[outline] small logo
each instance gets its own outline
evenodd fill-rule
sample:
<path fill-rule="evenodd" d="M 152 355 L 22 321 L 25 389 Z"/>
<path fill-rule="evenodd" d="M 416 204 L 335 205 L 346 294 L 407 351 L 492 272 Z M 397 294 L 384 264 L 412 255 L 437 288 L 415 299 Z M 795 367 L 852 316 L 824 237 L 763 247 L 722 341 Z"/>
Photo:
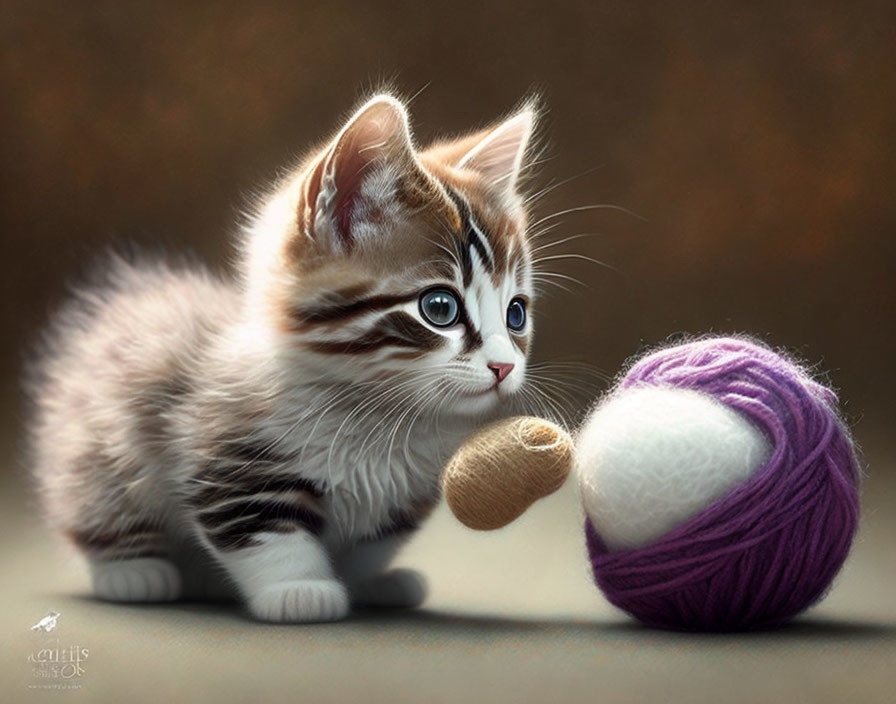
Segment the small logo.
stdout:
<path fill-rule="evenodd" d="M 39 638 L 32 652 L 28 654 L 27 659 L 31 669 L 32 679 L 28 686 L 29 689 L 81 689 L 82 679 L 86 672 L 86 662 L 89 656 L 89 649 L 81 644 L 72 644 L 62 641 L 60 637 Z M 30 628 L 31 632 L 43 636 L 56 629 L 60 613 L 51 611 Z"/>
<path fill-rule="evenodd" d="M 61 614 L 52 610 L 50 613 L 45 616 L 39 621 L 31 627 L 30 631 L 38 631 L 42 630 L 49 634 L 57 625 L 57 621 Z"/>

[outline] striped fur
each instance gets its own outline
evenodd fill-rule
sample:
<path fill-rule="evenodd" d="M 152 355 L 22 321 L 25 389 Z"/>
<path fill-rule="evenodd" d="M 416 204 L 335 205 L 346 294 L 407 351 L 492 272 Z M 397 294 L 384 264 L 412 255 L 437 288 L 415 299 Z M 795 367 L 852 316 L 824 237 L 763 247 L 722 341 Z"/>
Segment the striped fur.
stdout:
<path fill-rule="evenodd" d="M 322 534 L 326 521 L 323 501 L 324 491 L 313 482 L 286 469 L 296 465 L 297 456 L 274 452 L 268 445 L 225 441 L 218 445 L 219 455 L 194 477 L 197 488 L 188 502 L 208 540 L 219 550 L 228 551 L 258 544 L 253 536 L 266 532 L 290 532 L 306 530 L 318 536 Z"/>
<path fill-rule="evenodd" d="M 523 384 L 530 327 L 517 334 L 506 327 L 506 309 L 512 299 L 533 299 L 526 216 L 515 186 L 533 120 L 526 111 L 476 136 L 419 150 L 414 145 L 403 106 L 391 96 L 378 96 L 360 108 L 333 139 L 278 184 L 245 231 L 236 278 L 220 280 L 200 268 L 111 261 L 104 283 L 86 289 L 57 320 L 30 381 L 36 412 L 31 427 L 31 460 L 48 518 L 91 560 L 97 595 L 117 600 L 176 599 L 180 583 L 168 557 L 179 545 L 198 545 L 231 580 L 256 618 L 280 621 L 330 620 L 347 614 L 349 594 L 368 605 L 387 593 L 392 604 L 407 579 L 385 586 L 383 571 L 403 538 L 415 530 L 437 501 L 440 468 L 466 435 L 485 419 L 502 413 Z M 435 287 L 453 293 L 459 308 L 458 323 L 442 328 L 423 314 L 420 295 Z M 499 384 L 488 363 L 514 364 L 512 373 Z M 420 598 L 419 583 L 405 595 L 409 604 Z"/>
<path fill-rule="evenodd" d="M 105 559 L 129 559 L 151 557 L 162 557 L 168 554 L 168 542 L 160 526 L 146 521 L 138 521 L 127 525 L 119 526 L 113 531 L 103 533 L 96 530 L 81 530 L 73 529 L 67 532 L 67 537 L 84 552 L 96 558 Z"/>

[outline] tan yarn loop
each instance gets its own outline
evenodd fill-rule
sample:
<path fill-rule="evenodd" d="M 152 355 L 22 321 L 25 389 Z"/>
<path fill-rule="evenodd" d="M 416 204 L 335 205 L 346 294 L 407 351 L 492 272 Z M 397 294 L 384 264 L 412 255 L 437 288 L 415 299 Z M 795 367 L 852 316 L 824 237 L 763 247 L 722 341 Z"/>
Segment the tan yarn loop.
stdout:
<path fill-rule="evenodd" d="M 530 417 L 515 417 L 489 425 L 467 441 L 450 460 L 443 476 L 443 489 L 447 503 L 456 517 L 466 526 L 479 530 L 493 530 L 505 526 L 521 515 L 536 501 L 556 491 L 565 482 L 573 463 L 573 442 L 566 430 L 547 420 Z"/>

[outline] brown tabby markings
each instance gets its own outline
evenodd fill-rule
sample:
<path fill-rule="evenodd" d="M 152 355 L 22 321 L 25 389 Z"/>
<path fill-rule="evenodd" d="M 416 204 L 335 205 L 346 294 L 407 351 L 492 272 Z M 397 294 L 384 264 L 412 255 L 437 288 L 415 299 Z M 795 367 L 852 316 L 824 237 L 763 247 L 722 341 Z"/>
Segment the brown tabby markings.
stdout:
<path fill-rule="evenodd" d="M 383 294 L 332 305 L 322 305 L 314 307 L 301 307 L 294 311 L 292 317 L 296 324 L 295 330 L 304 330 L 320 324 L 342 322 L 369 312 L 393 307 L 414 300 L 418 295 L 417 291 L 403 294 Z"/>
<path fill-rule="evenodd" d="M 161 557 L 167 553 L 166 542 L 159 527 L 147 521 L 138 521 L 124 528 L 114 531 L 101 532 L 94 530 L 70 529 L 65 533 L 79 548 L 90 554 L 103 554 L 104 559 L 119 559 L 143 557 Z"/>
<path fill-rule="evenodd" d="M 496 286 L 500 285 L 507 272 L 508 252 L 504 237 L 495 237 L 485 228 L 480 225 L 480 219 L 475 217 L 471 205 L 456 192 L 449 190 L 449 194 L 458 212 L 462 225 L 458 232 L 457 243 L 461 260 L 464 285 L 469 287 L 473 274 L 471 253 L 474 249 Z M 483 235 L 490 250 L 486 250 L 486 245 L 482 241 Z"/>
<path fill-rule="evenodd" d="M 514 247 L 519 224 L 473 205 L 483 186 L 465 181 L 457 174 L 427 159 L 423 162 L 433 173 L 429 174 L 411 163 L 398 178 L 395 197 L 407 214 L 421 216 L 419 239 L 412 245 L 409 240 L 407 252 L 417 252 L 428 271 L 449 283 L 459 274 L 465 286 L 470 286 L 473 274 L 472 250 L 475 249 L 495 285 L 500 286 L 511 264 L 511 252 L 518 258 L 526 255 L 522 247 Z M 404 348 L 389 353 L 391 359 L 412 359 L 440 346 L 441 337 L 406 313 L 394 312 L 382 317 L 373 328 L 351 341 L 311 341 L 302 343 L 307 348 L 322 354 L 350 355 L 371 353 L 389 346 Z M 333 328 L 367 313 L 384 310 L 413 301 L 424 289 L 398 293 L 367 295 L 374 285 L 363 283 L 333 291 L 326 297 L 335 302 L 287 307 L 286 328 L 294 334 L 321 327 Z M 314 257 L 307 257 L 306 247 L 313 242 L 311 212 L 317 194 L 311 185 L 318 179 L 307 177 L 299 198 L 300 234 L 286 250 L 287 258 L 300 267 L 307 267 Z M 462 302 L 460 314 L 466 333 L 462 354 L 468 354 L 483 345 L 480 332 L 474 328 Z M 421 252 L 420 245 L 425 239 L 433 236 L 457 254 L 450 261 L 438 241 Z M 323 158 L 309 166 L 308 173 L 321 170 Z M 525 351 L 526 341 L 518 336 L 512 336 L 519 349 Z M 455 271 L 453 262 L 459 263 L 460 271 Z"/>
<path fill-rule="evenodd" d="M 297 457 L 275 452 L 268 447 L 239 440 L 232 441 L 222 440 L 208 465 L 196 476 L 196 483 L 200 488 L 190 499 L 190 505 L 197 510 L 197 517 L 209 541 L 224 552 L 257 544 L 253 535 L 264 532 L 290 533 L 303 529 L 320 536 L 325 527 L 322 489 L 313 483 L 289 471 Z"/>
<path fill-rule="evenodd" d="M 259 544 L 254 536 L 259 533 L 271 532 L 278 533 L 293 533 L 301 528 L 315 535 L 321 535 L 325 526 L 324 516 L 319 512 L 304 505 L 300 498 L 286 499 L 282 497 L 275 499 L 266 499 L 256 495 L 241 502 L 213 511 L 203 510 L 198 512 L 198 518 L 205 530 L 208 538 L 219 550 L 228 551 Z"/>
<path fill-rule="evenodd" d="M 374 328 L 356 339 L 347 341 L 311 341 L 304 343 L 307 348 L 322 354 L 364 354 L 376 351 L 388 346 L 415 348 L 422 350 L 433 350 L 442 344 L 441 336 L 431 331 L 412 316 L 404 312 L 399 311 L 390 313 L 382 317 Z"/>
<path fill-rule="evenodd" d="M 459 215 L 443 195 L 445 188 L 434 179 L 415 169 L 412 173 L 399 179 L 397 194 L 399 202 L 410 212 L 416 214 L 422 214 L 434 220 L 447 223 L 450 231 L 457 231 L 460 226 Z"/>
<path fill-rule="evenodd" d="M 466 307 L 462 302 L 460 308 L 461 321 L 466 330 L 464 346 L 461 351 L 461 355 L 467 355 L 482 346 L 483 340 L 479 331 L 475 329 L 469 317 Z M 461 360 L 461 357 L 456 358 Z"/>

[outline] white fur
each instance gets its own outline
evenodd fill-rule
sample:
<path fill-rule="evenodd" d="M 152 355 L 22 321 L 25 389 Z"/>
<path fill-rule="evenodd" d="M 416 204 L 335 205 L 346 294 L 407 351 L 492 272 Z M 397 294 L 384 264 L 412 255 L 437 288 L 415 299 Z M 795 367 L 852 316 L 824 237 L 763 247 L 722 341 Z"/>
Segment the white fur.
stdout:
<path fill-rule="evenodd" d="M 308 622 L 336 620 L 344 617 L 349 611 L 348 591 L 334 576 L 329 555 L 317 539 L 303 531 L 287 534 L 262 534 L 258 536 L 261 544 L 241 550 L 221 554 L 219 558 L 237 585 L 253 615 L 261 620 L 284 622 Z"/>
<path fill-rule="evenodd" d="M 310 623 L 340 620 L 348 614 L 350 605 L 347 591 L 344 585 L 334 579 L 325 580 L 299 580 L 266 585 L 247 597 L 247 604 L 252 615 L 259 620 L 280 623 Z"/>
<path fill-rule="evenodd" d="M 381 232 L 383 222 L 394 223 L 400 222 L 403 213 L 397 199 L 397 171 L 391 164 L 382 164 L 362 180 L 352 217 L 352 230 L 354 239 L 359 247 L 369 246 Z"/>
<path fill-rule="evenodd" d="M 506 398 L 518 392 L 525 380 L 527 358 L 510 340 L 515 333 L 508 328 L 506 322 L 507 308 L 514 296 L 522 294 L 532 297 L 533 293 L 528 273 L 522 287 L 517 287 L 515 273 L 511 270 L 497 288 L 477 250 L 472 246 L 470 254 L 473 265 L 473 278 L 465 292 L 465 303 L 473 326 L 479 331 L 484 344 L 472 354 L 467 375 L 470 381 L 465 390 L 475 393 L 488 389 L 494 382 L 494 377 L 487 365 L 491 362 L 513 363 L 514 368 L 494 393 L 468 399 L 467 407 L 485 410 L 497 404 L 501 398 Z M 461 339 L 456 339 L 450 355 L 455 356 L 461 347 Z M 485 238 L 481 237 L 489 257 L 495 257 Z M 433 328 L 437 333 L 448 334 L 445 330 Z M 459 278 L 455 285 L 462 290 L 462 284 Z"/>
<path fill-rule="evenodd" d="M 713 398 L 695 391 L 663 387 L 640 387 L 619 392 L 596 408 L 577 435 L 577 470 L 585 510 L 607 547 L 613 551 L 642 547 L 651 543 L 748 479 L 769 458 L 770 446 L 762 432 L 739 414 Z"/>

